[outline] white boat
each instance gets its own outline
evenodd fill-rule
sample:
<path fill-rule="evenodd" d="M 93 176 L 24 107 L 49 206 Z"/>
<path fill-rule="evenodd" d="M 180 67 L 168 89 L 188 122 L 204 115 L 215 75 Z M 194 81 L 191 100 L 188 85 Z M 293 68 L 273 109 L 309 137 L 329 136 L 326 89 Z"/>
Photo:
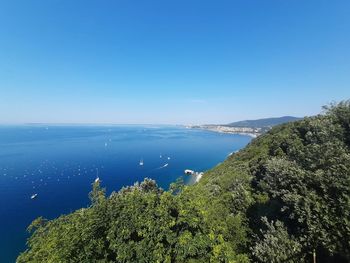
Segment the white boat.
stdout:
<path fill-rule="evenodd" d="M 100 181 L 98 172 L 98 168 L 96 168 L 96 178 L 94 182 L 97 183 Z"/>
<path fill-rule="evenodd" d="M 33 194 L 31 197 L 31 199 L 35 199 L 36 198 L 38 194 Z"/>
<path fill-rule="evenodd" d="M 192 175 L 196 173 L 192 170 L 188 169 L 187 169 L 183 172 L 186 174 Z"/>
<path fill-rule="evenodd" d="M 167 157 L 168 160 L 170 160 L 170 157 Z"/>
<path fill-rule="evenodd" d="M 141 159 L 139 163 L 140 166 L 143 166 L 144 164 L 143 159 Z"/>

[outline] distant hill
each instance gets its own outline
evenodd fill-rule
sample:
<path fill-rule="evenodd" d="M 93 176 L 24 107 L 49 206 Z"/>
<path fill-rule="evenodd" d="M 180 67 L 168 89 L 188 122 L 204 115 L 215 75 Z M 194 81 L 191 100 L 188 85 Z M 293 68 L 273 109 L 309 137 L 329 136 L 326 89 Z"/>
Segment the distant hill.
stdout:
<path fill-rule="evenodd" d="M 301 120 L 302 118 L 295 117 L 291 116 L 284 116 L 282 117 L 268 118 L 252 120 L 245 120 L 231 123 L 227 124 L 223 124 L 219 125 L 215 124 L 195 125 L 187 126 L 189 128 L 201 129 L 213 131 L 222 133 L 239 134 L 248 135 L 254 137 L 254 138 L 270 130 L 274 126 L 285 123 L 293 122 L 294 121 Z"/>
<path fill-rule="evenodd" d="M 230 123 L 224 126 L 235 127 L 246 127 L 253 128 L 270 127 L 284 123 L 290 122 L 302 119 L 302 118 L 295 117 L 291 116 L 282 116 L 284 117 L 267 118 L 252 120 L 246 120 Z"/>

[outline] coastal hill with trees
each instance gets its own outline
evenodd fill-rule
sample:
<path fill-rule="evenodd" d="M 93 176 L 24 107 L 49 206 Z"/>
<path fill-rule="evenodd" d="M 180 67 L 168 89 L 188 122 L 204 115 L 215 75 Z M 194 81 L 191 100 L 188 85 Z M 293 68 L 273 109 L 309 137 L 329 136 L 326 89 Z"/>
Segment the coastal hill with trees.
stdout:
<path fill-rule="evenodd" d="M 282 117 L 266 118 L 254 120 L 248 120 L 233 122 L 225 125 L 225 126 L 234 127 L 242 127 L 259 128 L 263 128 L 272 127 L 281 124 L 290 122 L 294 121 L 302 119 L 301 118 L 290 116 L 284 116 Z"/>
<path fill-rule="evenodd" d="M 247 120 L 235 122 L 227 124 L 213 124 L 195 125 L 191 125 L 187 127 L 191 128 L 209 130 L 211 131 L 225 133 L 249 135 L 253 137 L 256 137 L 270 130 L 273 126 L 298 120 L 302 119 L 301 118 L 290 116 L 284 116 L 282 117 L 267 118 L 252 120 Z"/>
<path fill-rule="evenodd" d="M 90 206 L 49 221 L 43 218 L 36 219 L 27 229 L 32 233 L 27 243 L 28 247 L 17 259 L 17 263 L 44 262 L 211 262 L 312 262 L 314 257 L 317 262 L 350 262 L 350 101 L 344 101 L 324 108 L 320 115 L 276 126 L 251 142 L 247 147 L 232 155 L 222 163 L 205 173 L 201 180 L 193 185 L 185 185 L 179 180 L 171 185 L 167 192 L 159 188 L 155 181 L 148 179 L 107 196 L 99 182 L 94 183 L 90 194 L 91 202 Z"/>

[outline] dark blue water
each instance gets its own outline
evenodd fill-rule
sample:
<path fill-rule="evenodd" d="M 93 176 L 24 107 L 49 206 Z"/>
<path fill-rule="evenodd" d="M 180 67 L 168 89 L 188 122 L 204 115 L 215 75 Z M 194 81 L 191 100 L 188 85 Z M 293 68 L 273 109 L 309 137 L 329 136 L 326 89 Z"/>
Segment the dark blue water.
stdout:
<path fill-rule="evenodd" d="M 0 126 L 0 262 L 14 262 L 19 252 L 25 250 L 25 242 L 27 237 L 26 228 L 35 217 L 42 216 L 50 219 L 89 205 L 88 194 L 98 171 L 103 186 L 107 188 L 108 193 L 117 190 L 126 185 L 130 185 L 147 177 L 155 179 L 161 187 L 167 189 L 170 183 L 183 175 L 183 171 L 188 168 L 198 171 L 204 171 L 214 166 L 225 159 L 229 153 L 243 147 L 250 141 L 249 137 L 238 135 L 229 135 L 197 130 L 193 130 L 175 126 L 79 126 Z M 32 201 L 30 197 L 35 193 L 39 195 Z M 141 157 L 144 162 L 144 166 L 139 165 Z M 187 177 L 187 182 L 192 178 Z M 169 164 L 164 168 L 160 167 Z"/>

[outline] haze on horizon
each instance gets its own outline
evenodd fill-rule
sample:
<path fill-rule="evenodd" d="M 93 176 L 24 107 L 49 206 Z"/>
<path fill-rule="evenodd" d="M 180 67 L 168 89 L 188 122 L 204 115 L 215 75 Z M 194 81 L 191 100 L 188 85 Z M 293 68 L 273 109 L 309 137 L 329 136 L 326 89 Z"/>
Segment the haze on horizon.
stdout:
<path fill-rule="evenodd" d="M 261 1 L 257 0 L 219 1 L 188 0 L 170 1 L 98 1 L 38 0 L 34 1 L 1 1 L 0 6 L 0 123 L 94 123 L 155 124 L 228 123 L 233 121 L 290 115 L 300 117 L 319 113 L 322 105 L 350 98 L 350 33 L 349 1 L 344 0 L 336 1 Z"/>

